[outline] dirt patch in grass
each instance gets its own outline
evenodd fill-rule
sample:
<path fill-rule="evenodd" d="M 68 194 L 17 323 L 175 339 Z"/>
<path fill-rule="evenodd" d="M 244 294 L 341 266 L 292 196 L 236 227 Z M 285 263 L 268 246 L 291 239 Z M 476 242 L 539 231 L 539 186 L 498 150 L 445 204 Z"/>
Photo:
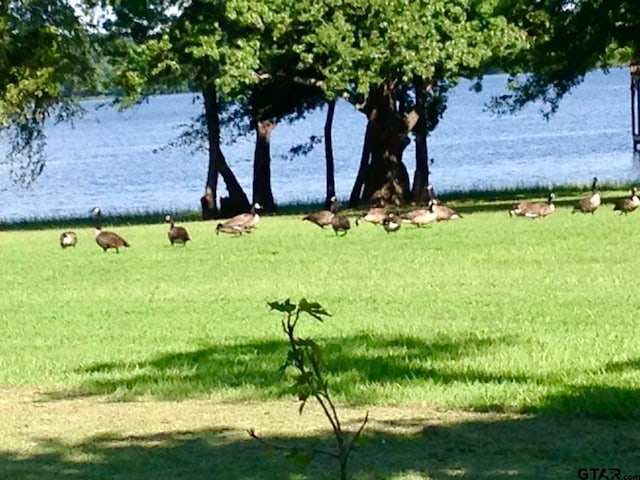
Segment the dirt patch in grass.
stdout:
<path fill-rule="evenodd" d="M 148 479 L 152 478 L 229 479 L 336 478 L 335 459 L 319 456 L 301 473 L 292 461 L 278 454 L 269 455 L 265 448 L 248 437 L 246 431 L 252 427 L 267 441 L 283 445 L 332 447 L 331 438 L 323 415 L 312 403 L 298 416 L 298 404 L 294 401 L 227 403 L 212 400 L 113 402 L 107 397 L 52 400 L 43 391 L 3 387 L 0 391 L 0 472 L 7 472 L 10 479 L 91 478 Z M 355 450 L 350 470 L 353 479 L 498 478 L 577 478 L 579 468 L 617 468 L 627 475 L 640 474 L 640 422 L 636 420 L 606 420 L 567 415 L 523 415 L 440 410 L 424 405 L 413 404 L 390 407 L 374 406 L 368 408 L 370 419 L 362 445 Z M 366 409 L 341 406 L 340 412 L 347 426 L 356 429 Z"/>

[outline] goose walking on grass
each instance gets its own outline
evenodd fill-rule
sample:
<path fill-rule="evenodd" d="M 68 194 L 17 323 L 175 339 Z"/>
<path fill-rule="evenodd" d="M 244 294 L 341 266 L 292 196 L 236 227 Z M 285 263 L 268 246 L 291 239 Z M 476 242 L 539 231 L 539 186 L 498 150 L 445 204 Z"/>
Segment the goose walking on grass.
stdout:
<path fill-rule="evenodd" d="M 331 222 L 332 227 L 336 235 L 342 233 L 341 237 L 347 234 L 351 227 L 349 218 L 344 215 L 339 213 L 339 203 L 336 199 L 331 206 L 331 211 L 333 215 Z"/>
<path fill-rule="evenodd" d="M 622 199 L 617 201 L 614 207 L 614 211 L 620 211 L 620 215 L 625 214 L 626 215 L 636 210 L 640 204 L 640 200 L 637 195 L 638 190 L 637 187 L 633 187 L 632 192 L 630 197 Z"/>
<path fill-rule="evenodd" d="M 254 228 L 260 220 L 260 216 L 256 212 L 262 208 L 259 203 L 254 203 L 251 208 L 250 212 L 239 214 L 221 223 L 220 222 L 216 228 L 216 233 L 220 232 L 227 233 L 248 231 Z"/>
<path fill-rule="evenodd" d="M 513 206 L 509 211 L 509 216 L 520 216 L 534 219 L 539 218 L 543 218 L 554 213 L 555 209 L 553 202 L 555 194 L 550 192 L 547 202 L 521 202 Z"/>
<path fill-rule="evenodd" d="M 75 247 L 77 244 L 77 236 L 75 232 L 71 231 L 65 231 L 60 234 L 59 240 L 61 248 L 65 249 L 69 247 Z"/>
<path fill-rule="evenodd" d="M 105 252 L 109 249 L 114 249 L 119 254 L 119 248 L 124 247 L 130 247 L 129 243 L 116 233 L 102 230 L 102 215 L 99 207 L 95 207 L 92 211 L 94 217 L 95 227 L 95 238 L 96 242 L 103 250 Z"/>
<path fill-rule="evenodd" d="M 578 211 L 586 214 L 589 213 L 593 214 L 601 204 L 601 198 L 600 194 L 597 190 L 597 185 L 598 179 L 594 176 L 592 186 L 592 191 L 591 195 L 584 197 L 577 202 L 572 211 L 573 214 Z"/>
<path fill-rule="evenodd" d="M 386 208 L 380 207 L 374 207 L 363 213 L 355 221 L 357 227 L 361 221 L 365 221 L 371 223 L 375 225 L 382 224 L 385 219 L 388 215 Z"/>
<path fill-rule="evenodd" d="M 331 204 L 329 210 L 322 210 L 311 213 L 302 218 L 303 221 L 308 221 L 322 228 L 323 228 L 332 224 L 332 220 L 334 215 L 334 211 L 337 207 L 337 199 L 334 195 L 330 200 Z"/>
<path fill-rule="evenodd" d="M 181 226 L 176 226 L 173 217 L 168 214 L 165 217 L 165 222 L 170 224 L 169 230 L 167 233 L 168 238 L 172 246 L 176 243 L 180 243 L 184 246 L 186 246 L 186 243 L 191 240 L 190 236 L 185 228 Z"/>
<path fill-rule="evenodd" d="M 421 227 L 430 223 L 437 221 L 437 214 L 431 209 L 426 209 L 422 208 L 405 213 L 400 216 L 402 223 L 408 223 Z"/>

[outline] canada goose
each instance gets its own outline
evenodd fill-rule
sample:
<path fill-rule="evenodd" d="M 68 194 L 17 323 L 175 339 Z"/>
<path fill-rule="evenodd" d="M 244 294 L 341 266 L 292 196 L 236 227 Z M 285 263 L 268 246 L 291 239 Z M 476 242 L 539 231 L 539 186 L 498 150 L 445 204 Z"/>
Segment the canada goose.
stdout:
<path fill-rule="evenodd" d="M 68 247 L 75 247 L 77 243 L 77 236 L 75 232 L 69 231 L 65 231 L 60 234 L 60 246 L 64 249 Z"/>
<path fill-rule="evenodd" d="M 432 199 L 430 205 L 431 209 L 436 215 L 436 221 L 445 221 L 462 218 L 462 216 L 455 210 L 448 206 L 443 204 L 437 199 Z"/>
<path fill-rule="evenodd" d="M 461 218 L 463 217 L 460 214 L 452 208 L 446 205 L 436 198 L 435 194 L 433 190 L 433 186 L 430 184 L 426 186 L 429 200 L 429 206 L 430 210 L 436 214 L 436 221 L 446 221 Z"/>
<path fill-rule="evenodd" d="M 185 247 L 187 242 L 191 240 L 189 234 L 185 228 L 180 226 L 175 226 L 174 218 L 170 215 L 168 213 L 165 217 L 165 222 L 169 223 L 170 227 L 167 235 L 170 242 L 172 246 L 176 243 L 182 243 Z"/>
<path fill-rule="evenodd" d="M 403 223 L 410 223 L 416 225 L 417 227 L 421 227 L 437 220 L 437 214 L 433 210 L 429 208 L 430 209 L 419 209 L 411 211 L 401 215 L 401 219 Z"/>
<path fill-rule="evenodd" d="M 342 236 L 346 235 L 350 227 L 350 221 L 346 216 L 339 213 L 339 202 L 335 198 L 331 205 L 331 211 L 333 215 L 331 219 L 331 224 L 334 231 L 337 236 L 342 231 Z"/>
<path fill-rule="evenodd" d="M 601 205 L 601 197 L 597 189 L 597 185 L 598 179 L 594 176 L 592 186 L 592 194 L 585 197 L 579 200 L 573 208 L 572 213 L 579 211 L 583 213 L 589 213 L 594 214 L 595 210 Z"/>
<path fill-rule="evenodd" d="M 371 223 L 375 225 L 381 224 L 388 215 L 388 213 L 386 209 L 382 207 L 374 207 L 363 213 L 356 219 L 356 226 L 358 226 L 362 220 Z"/>
<path fill-rule="evenodd" d="M 220 228 L 215 230 L 220 231 L 229 230 L 230 232 L 239 229 L 248 230 L 254 228 L 260 220 L 259 216 L 256 212 L 263 207 L 258 203 L 253 204 L 249 213 L 245 213 L 239 214 L 229 219 L 222 223 Z"/>
<path fill-rule="evenodd" d="M 238 225 L 234 226 L 226 226 L 220 222 L 216 228 L 216 236 L 220 233 L 230 234 L 231 235 L 240 236 L 244 233 L 248 234 L 251 233 L 251 228 L 243 226 Z"/>
<path fill-rule="evenodd" d="M 623 212 L 625 215 L 632 212 L 637 209 L 640 204 L 640 200 L 637 195 L 637 187 L 633 187 L 631 197 L 625 198 L 620 200 L 615 203 L 614 211 L 620 211 L 622 216 Z"/>
<path fill-rule="evenodd" d="M 400 229 L 402 225 L 402 221 L 399 217 L 392 213 L 390 213 L 380 222 L 387 233 L 392 233 L 396 232 Z"/>
<path fill-rule="evenodd" d="M 95 238 L 96 242 L 103 250 L 105 252 L 109 249 L 115 249 L 118 254 L 119 252 L 119 247 L 129 247 L 130 245 L 121 237 L 117 234 L 109 231 L 102 231 L 102 217 L 100 207 L 95 207 L 92 212 L 93 212 L 95 223 Z"/>
<path fill-rule="evenodd" d="M 509 216 L 521 216 L 534 219 L 537 218 L 543 218 L 551 214 L 555 211 L 555 206 L 553 203 L 556 194 L 550 193 L 547 202 L 521 202 L 513 206 L 509 211 Z"/>
<path fill-rule="evenodd" d="M 301 220 L 308 221 L 315 224 L 321 228 L 323 228 L 332 224 L 332 219 L 334 215 L 333 211 L 337 209 L 337 198 L 334 196 L 330 198 L 331 203 L 330 210 L 323 210 L 314 212 L 307 215 Z"/>
<path fill-rule="evenodd" d="M 337 236 L 339 232 L 342 232 L 342 236 L 346 235 L 348 230 L 350 229 L 350 221 L 346 216 L 339 213 L 335 213 L 332 218 L 331 223 L 333 229 Z"/>

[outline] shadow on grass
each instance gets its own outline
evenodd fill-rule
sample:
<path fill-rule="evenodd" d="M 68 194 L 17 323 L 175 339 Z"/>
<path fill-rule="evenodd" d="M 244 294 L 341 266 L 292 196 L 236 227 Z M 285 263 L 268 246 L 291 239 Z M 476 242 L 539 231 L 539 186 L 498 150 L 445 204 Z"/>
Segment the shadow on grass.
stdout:
<path fill-rule="evenodd" d="M 529 404 L 522 405 L 518 411 L 526 413 L 567 413 L 606 418 L 640 418 L 640 390 L 599 384 L 594 381 L 593 385 L 570 385 L 553 376 L 538 377 L 534 375 L 487 371 L 481 367 L 471 368 L 468 360 L 481 356 L 494 346 L 514 343 L 514 338 L 501 336 L 444 338 L 428 343 L 421 339 L 409 336 L 396 337 L 356 335 L 347 337 L 320 340 L 327 352 L 329 377 L 333 394 L 338 401 L 361 405 L 378 403 L 387 399 L 384 392 L 397 386 L 403 387 L 458 384 L 495 386 L 504 384 L 515 392 L 535 384 L 549 392 L 545 397 L 534 397 Z M 86 379 L 78 390 L 51 392 L 44 397 L 52 400 L 110 394 L 114 400 L 132 400 L 143 395 L 163 400 L 201 398 L 214 394 L 220 397 L 249 400 L 281 398 L 290 394 L 290 379 L 279 370 L 287 354 L 286 341 L 262 341 L 242 344 L 211 345 L 192 351 L 164 354 L 138 363 L 126 362 L 103 363 L 86 366 L 77 371 Z M 600 371 L 607 373 L 640 368 L 640 360 L 606 364 Z M 473 405 L 476 410 L 498 412 L 513 411 L 513 407 L 498 402 Z M 459 359 L 466 359 L 460 367 Z"/>
<path fill-rule="evenodd" d="M 640 439 L 640 422 L 587 419 L 576 416 L 545 416 L 507 417 L 475 414 L 434 421 L 422 416 L 376 423 L 374 418 L 365 432 L 364 442 L 353 451 L 349 468 L 350 479 L 365 480 L 396 478 L 427 479 L 475 478 L 480 479 L 543 479 L 576 478 L 580 468 L 619 468 L 623 475 L 640 473 L 640 455 L 636 447 Z M 334 479 L 338 477 L 335 459 L 318 456 L 302 471 L 279 453 L 269 455 L 262 445 L 248 438 L 246 433 L 221 427 L 202 430 L 135 435 L 105 434 L 72 442 L 57 438 L 32 439 L 38 453 L 26 455 L 0 451 L 0 470 L 5 478 L 13 480 L 86 479 L 188 479 L 192 480 L 229 479 L 239 480 L 274 479 Z M 307 436 L 264 438 L 268 442 L 297 447 L 330 446 L 331 439 L 322 434 Z M 399 428 L 405 429 L 400 433 L 391 433 Z"/>
<path fill-rule="evenodd" d="M 194 351 L 163 354 L 143 362 L 120 362 L 93 364 L 78 370 L 86 379 L 78 391 L 54 393 L 54 398 L 64 398 L 118 393 L 124 400 L 128 396 L 149 395 L 162 399 L 175 399 L 206 395 L 217 390 L 244 389 L 250 398 L 271 398 L 287 394 L 289 381 L 278 369 L 283 364 L 287 354 L 287 345 L 284 341 L 262 341 L 243 344 L 209 345 Z M 354 390 L 353 385 L 390 384 L 407 383 L 417 380 L 428 380 L 440 383 L 465 382 L 525 382 L 528 378 L 512 375 L 496 375 L 466 369 L 460 373 L 444 367 L 447 362 L 461 358 L 478 355 L 494 345 L 509 343 L 513 340 L 507 337 L 487 337 L 447 338 L 430 343 L 415 337 L 389 337 L 365 335 L 319 340 L 327 352 L 332 389 L 336 394 L 356 403 L 376 403 L 375 393 L 365 388 Z"/>

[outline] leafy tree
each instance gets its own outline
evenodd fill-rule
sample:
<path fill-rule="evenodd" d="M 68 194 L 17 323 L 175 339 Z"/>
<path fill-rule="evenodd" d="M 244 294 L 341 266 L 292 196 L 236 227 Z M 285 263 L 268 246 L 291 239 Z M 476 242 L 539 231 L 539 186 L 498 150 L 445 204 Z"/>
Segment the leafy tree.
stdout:
<path fill-rule="evenodd" d="M 503 0 L 499 8 L 508 19 L 527 33 L 530 47 L 505 60 L 502 65 L 512 74 L 507 85 L 509 93 L 493 100 L 492 107 L 499 112 L 513 112 L 533 101 L 542 101 L 542 113 L 547 117 L 556 111 L 563 96 L 582 81 L 589 71 L 596 68 L 605 68 L 629 62 L 640 57 L 640 3 L 634 0 L 543 0 L 535 2 L 520 0 Z"/>
<path fill-rule="evenodd" d="M 299 47 L 307 46 L 309 62 L 321 66 L 326 92 L 345 96 L 368 117 L 360 169 L 351 196 L 352 204 L 361 200 L 388 203 L 400 203 L 410 198 L 410 181 L 402 156 L 412 130 L 418 134 L 421 145 L 415 178 L 423 183 L 427 173 L 426 137 L 435 127 L 446 106 L 446 92 L 455 85 L 460 77 L 478 74 L 495 57 L 523 47 L 522 34 L 495 11 L 496 1 L 443 0 L 410 2 L 403 0 L 352 0 L 347 2 L 325 3 L 322 15 L 330 26 L 338 24 L 339 28 L 315 29 Z"/>
<path fill-rule="evenodd" d="M 42 171 L 46 162 L 44 151 L 46 139 L 44 128 L 46 122 L 71 120 L 82 113 L 82 109 L 72 96 L 75 84 L 90 85 L 93 81 L 92 53 L 87 32 L 73 8 L 64 0 L 5 0 L 0 2 L 0 132 L 8 139 L 9 149 L 7 160 L 10 164 L 15 180 L 29 185 Z"/>
<path fill-rule="evenodd" d="M 195 0 L 188 2 L 160 0 L 141 2 L 137 0 L 103 0 L 99 6 L 112 9 L 114 18 L 108 18 L 101 24 L 109 33 L 106 50 L 116 63 L 114 82 L 126 93 L 121 100 L 123 106 L 132 105 L 148 96 L 187 81 L 203 95 L 204 112 L 200 122 L 206 133 L 209 161 L 205 195 L 203 199 L 203 216 L 210 218 L 221 215 L 229 215 L 248 210 L 249 203 L 246 195 L 227 163 L 220 144 L 220 115 L 226 105 L 247 96 L 247 92 L 256 81 L 257 51 L 259 44 L 256 37 L 261 27 L 260 4 L 242 1 Z M 229 196 L 219 212 L 216 204 L 218 175 L 225 181 Z"/>

